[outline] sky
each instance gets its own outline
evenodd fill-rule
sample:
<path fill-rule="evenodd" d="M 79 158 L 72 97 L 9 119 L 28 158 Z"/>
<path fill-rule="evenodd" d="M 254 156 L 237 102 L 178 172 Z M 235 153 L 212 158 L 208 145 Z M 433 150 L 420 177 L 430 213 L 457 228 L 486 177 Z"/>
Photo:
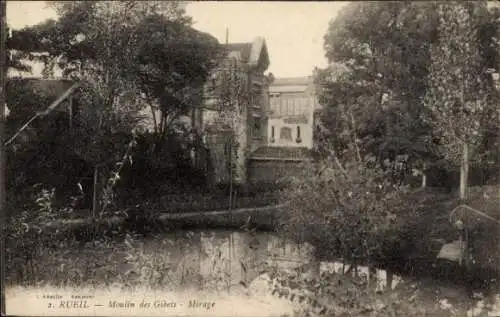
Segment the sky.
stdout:
<path fill-rule="evenodd" d="M 325 67 L 327 62 L 324 56 L 323 43 L 323 37 L 326 32 L 330 20 L 336 17 L 338 10 L 348 2 L 273 2 L 257 1 L 253 2 L 239 1 L 221 1 L 217 2 L 207 1 L 189 2 L 186 8 L 187 14 L 191 16 L 195 22 L 194 27 L 199 30 L 210 34 L 217 38 L 221 44 L 226 41 L 226 27 L 229 31 L 229 42 L 250 42 L 259 35 L 265 38 L 270 58 L 270 65 L 267 72 L 272 72 L 275 77 L 294 77 L 311 75 L 314 67 Z M 7 1 L 7 22 L 13 29 L 17 29 L 38 23 L 50 18 L 56 18 L 57 14 L 42 1 Z"/>

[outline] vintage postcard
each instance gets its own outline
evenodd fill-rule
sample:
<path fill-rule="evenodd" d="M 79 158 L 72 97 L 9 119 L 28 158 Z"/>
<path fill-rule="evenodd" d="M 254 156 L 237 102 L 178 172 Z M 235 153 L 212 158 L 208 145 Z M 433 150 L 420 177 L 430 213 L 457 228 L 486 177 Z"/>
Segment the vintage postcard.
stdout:
<path fill-rule="evenodd" d="M 0 72 L 0 202 L 2 233 L 2 316 L 298 316 L 500 316 L 500 5 L 486 1 L 358 1 L 354 2 L 204 1 L 1 1 Z"/>

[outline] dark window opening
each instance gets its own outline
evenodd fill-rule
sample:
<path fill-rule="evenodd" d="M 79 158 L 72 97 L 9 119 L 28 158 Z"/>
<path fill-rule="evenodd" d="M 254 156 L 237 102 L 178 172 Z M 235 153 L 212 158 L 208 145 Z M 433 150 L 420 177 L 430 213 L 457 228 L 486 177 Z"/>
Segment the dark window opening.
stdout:
<path fill-rule="evenodd" d="M 261 136 L 261 125 L 260 118 L 254 118 L 253 131 L 253 137 L 256 138 L 260 138 Z"/>
<path fill-rule="evenodd" d="M 302 139 L 301 141 L 300 130 L 300 126 L 297 126 L 297 136 L 296 141 L 297 143 L 301 143 Z"/>

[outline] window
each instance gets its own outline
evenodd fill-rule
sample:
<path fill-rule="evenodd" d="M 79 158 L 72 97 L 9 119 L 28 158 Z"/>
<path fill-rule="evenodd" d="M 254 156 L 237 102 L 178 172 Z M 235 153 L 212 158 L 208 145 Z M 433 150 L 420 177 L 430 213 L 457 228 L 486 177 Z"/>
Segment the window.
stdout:
<path fill-rule="evenodd" d="M 214 91 L 216 90 L 217 86 L 217 82 L 215 77 L 211 78 L 211 90 Z"/>
<path fill-rule="evenodd" d="M 294 115 L 295 113 L 295 106 L 296 102 L 295 98 L 291 97 L 289 100 L 289 104 L 288 115 Z"/>
<path fill-rule="evenodd" d="M 301 108 L 300 110 L 301 114 L 306 114 L 308 111 L 308 102 L 307 97 L 306 99 L 305 97 L 301 99 Z"/>
<path fill-rule="evenodd" d="M 262 99 L 262 91 L 260 87 L 253 87 L 252 91 L 252 95 L 255 102 L 254 107 L 258 107 L 261 105 Z"/>
<path fill-rule="evenodd" d="M 286 115 L 287 101 L 288 100 L 284 98 L 281 100 L 279 114 L 282 115 Z"/>
<path fill-rule="evenodd" d="M 271 128 L 271 138 L 270 142 L 273 143 L 274 143 L 275 139 L 275 129 L 273 125 Z"/>
<path fill-rule="evenodd" d="M 280 130 L 280 140 L 292 141 L 292 133 L 291 128 L 287 127 L 282 127 Z"/>
<path fill-rule="evenodd" d="M 280 112 L 280 100 L 279 96 L 275 95 L 271 95 L 271 102 L 270 100 L 271 105 L 271 109 L 274 113 L 275 114 L 279 114 Z"/>
<path fill-rule="evenodd" d="M 297 126 L 297 136 L 296 141 L 297 143 L 301 143 L 302 139 L 301 141 L 300 131 L 301 133 L 300 128 L 300 126 Z"/>
<path fill-rule="evenodd" d="M 256 117 L 254 117 L 253 120 L 253 129 L 252 133 L 254 138 L 261 138 L 261 119 Z"/>
<path fill-rule="evenodd" d="M 229 154 L 231 151 L 231 144 L 227 139 L 224 143 L 224 154 L 225 156 L 229 156 Z"/>

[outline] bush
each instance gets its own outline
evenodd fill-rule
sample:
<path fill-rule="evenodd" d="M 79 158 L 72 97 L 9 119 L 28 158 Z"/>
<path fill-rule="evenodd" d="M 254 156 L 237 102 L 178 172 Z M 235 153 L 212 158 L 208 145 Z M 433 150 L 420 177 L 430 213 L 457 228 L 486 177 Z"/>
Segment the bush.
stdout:
<path fill-rule="evenodd" d="M 409 191 L 408 187 L 395 185 L 389 181 L 389 176 L 382 170 L 364 163 L 353 162 L 343 167 L 335 167 L 329 162 L 305 167 L 302 175 L 292 180 L 289 187 L 281 193 L 282 202 L 288 204 L 287 211 L 281 219 L 280 230 L 297 238 L 311 242 L 317 249 L 330 253 L 349 261 L 373 261 L 383 255 L 384 251 L 392 248 L 386 244 L 392 245 L 397 239 L 395 233 L 396 229 L 405 224 L 398 220 L 415 217 L 413 208 L 405 203 L 404 195 Z"/>
<path fill-rule="evenodd" d="M 434 286 L 418 283 L 401 282 L 393 289 L 388 288 L 380 289 L 375 281 L 369 283 L 367 277 L 356 277 L 334 272 L 324 272 L 318 277 L 307 277 L 295 271 L 273 270 L 270 275 L 272 292 L 275 296 L 292 300 L 296 312 L 294 316 L 300 317 L 305 316 L 369 316 L 373 317 L 380 316 L 415 316 L 455 316 L 460 312 L 466 310 L 464 294 L 459 293 L 463 296 L 450 303 L 446 298 L 439 298 Z"/>

